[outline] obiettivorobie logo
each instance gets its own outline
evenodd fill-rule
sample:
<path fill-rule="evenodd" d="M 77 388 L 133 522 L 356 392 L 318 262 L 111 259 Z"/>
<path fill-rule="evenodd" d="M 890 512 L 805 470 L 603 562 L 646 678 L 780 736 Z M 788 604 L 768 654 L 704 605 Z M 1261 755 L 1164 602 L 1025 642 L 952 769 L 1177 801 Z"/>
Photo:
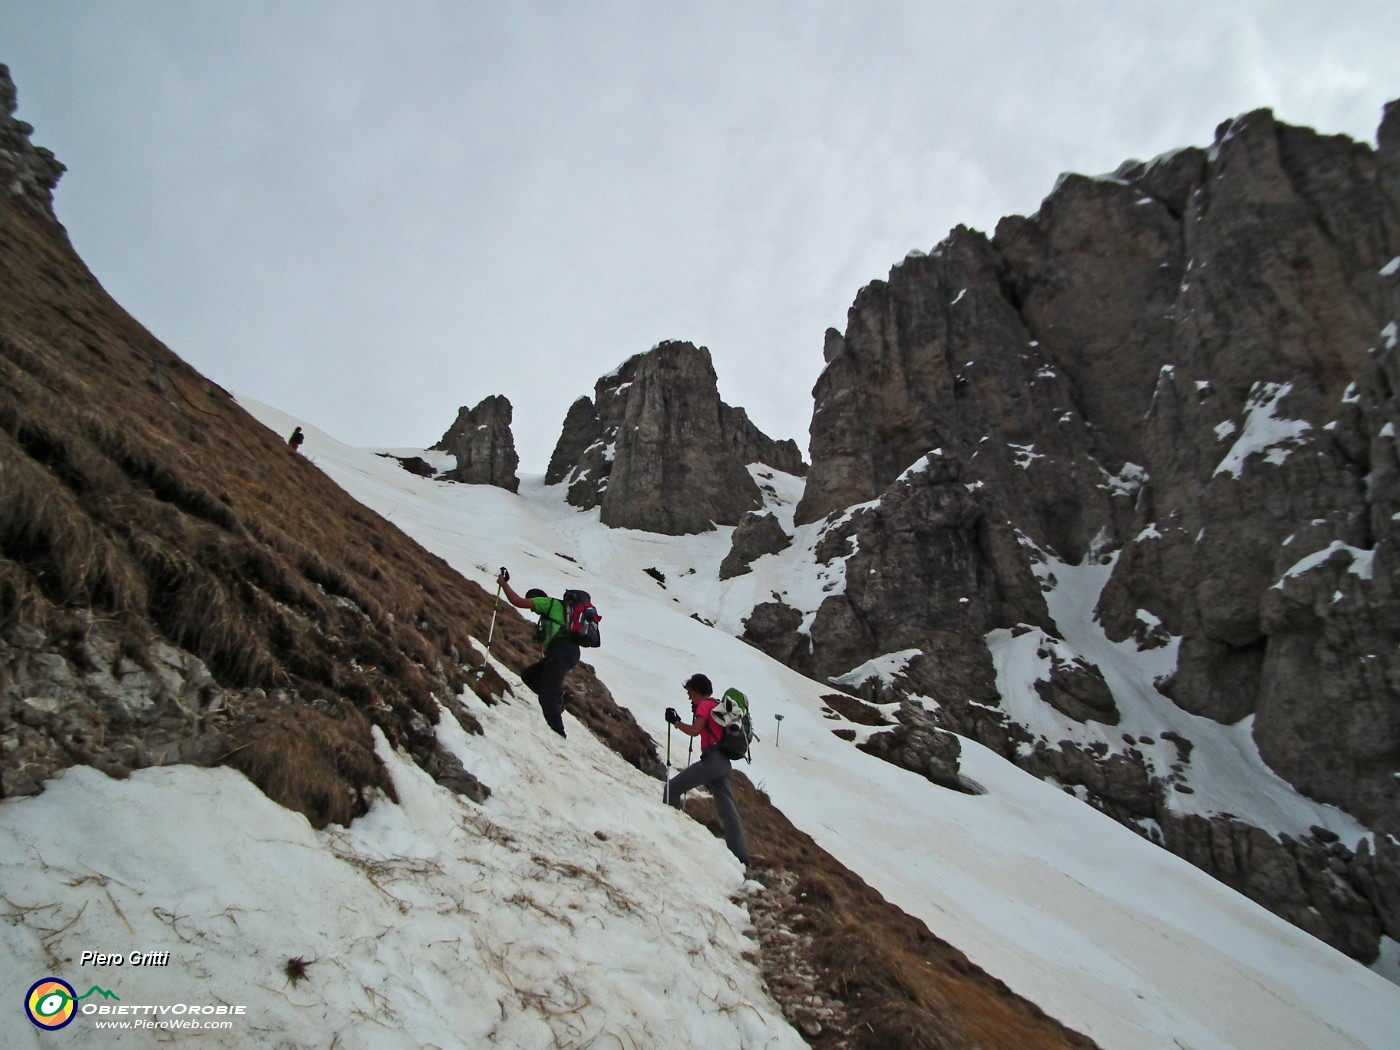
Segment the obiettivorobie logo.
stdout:
<path fill-rule="evenodd" d="M 74 988 L 60 978 L 48 977 L 37 982 L 30 988 L 25 1000 L 26 1015 L 34 1025 L 45 1030 L 56 1030 L 67 1026 L 77 1014 L 77 1003 L 96 993 L 105 999 L 120 1000 L 114 993 L 94 985 L 81 996 L 77 995 Z"/>
<path fill-rule="evenodd" d="M 80 1014 L 91 1019 L 95 1028 L 130 1029 L 228 1029 L 234 1026 L 233 1018 L 246 1017 L 248 1007 L 244 1004 L 181 1002 L 170 1004 L 150 1004 L 123 1002 L 115 992 L 94 985 L 80 996 L 69 982 L 57 977 L 47 977 L 32 984 L 25 998 L 25 1010 L 30 1022 L 42 1030 L 53 1031 L 66 1027 Z"/>

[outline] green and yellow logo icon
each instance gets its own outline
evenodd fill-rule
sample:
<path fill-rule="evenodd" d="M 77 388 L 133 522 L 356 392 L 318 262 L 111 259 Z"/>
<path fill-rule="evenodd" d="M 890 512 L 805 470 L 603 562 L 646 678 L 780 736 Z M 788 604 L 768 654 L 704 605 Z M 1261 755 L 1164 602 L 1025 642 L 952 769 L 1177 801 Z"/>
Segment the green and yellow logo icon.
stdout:
<path fill-rule="evenodd" d="M 54 1030 L 65 1027 L 72 1021 L 76 1013 L 76 993 L 72 986 L 60 979 L 49 977 L 36 982 L 30 989 L 26 997 L 26 1012 L 32 1023 L 40 1028 Z"/>
<path fill-rule="evenodd" d="M 36 982 L 29 990 L 25 998 L 26 1013 L 33 1024 L 42 1029 L 55 1030 L 65 1027 L 73 1020 L 77 1012 L 77 1002 L 96 992 L 106 999 L 120 999 L 113 993 L 95 986 L 79 997 L 71 985 L 59 978 L 49 977 Z"/>

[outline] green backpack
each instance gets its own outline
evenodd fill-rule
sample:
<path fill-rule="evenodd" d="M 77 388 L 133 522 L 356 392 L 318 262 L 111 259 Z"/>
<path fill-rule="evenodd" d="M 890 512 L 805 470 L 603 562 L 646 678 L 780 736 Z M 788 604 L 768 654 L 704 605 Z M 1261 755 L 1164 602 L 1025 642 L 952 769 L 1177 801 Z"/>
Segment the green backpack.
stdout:
<path fill-rule="evenodd" d="M 754 738 L 747 697 L 736 688 L 728 688 L 717 702 L 710 716 L 722 730 L 717 746 L 723 755 L 733 760 L 743 759 L 751 761 L 750 747 Z"/>

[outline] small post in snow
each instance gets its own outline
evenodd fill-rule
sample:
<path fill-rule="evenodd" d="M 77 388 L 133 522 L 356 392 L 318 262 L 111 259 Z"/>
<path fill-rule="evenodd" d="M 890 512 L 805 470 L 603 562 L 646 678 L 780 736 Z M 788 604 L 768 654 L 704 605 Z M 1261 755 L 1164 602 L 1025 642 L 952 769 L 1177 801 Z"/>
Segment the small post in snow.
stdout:
<path fill-rule="evenodd" d="M 775 718 L 778 724 L 775 736 L 775 747 L 779 746 L 781 727 L 781 723 L 784 717 L 782 714 L 775 714 Z"/>

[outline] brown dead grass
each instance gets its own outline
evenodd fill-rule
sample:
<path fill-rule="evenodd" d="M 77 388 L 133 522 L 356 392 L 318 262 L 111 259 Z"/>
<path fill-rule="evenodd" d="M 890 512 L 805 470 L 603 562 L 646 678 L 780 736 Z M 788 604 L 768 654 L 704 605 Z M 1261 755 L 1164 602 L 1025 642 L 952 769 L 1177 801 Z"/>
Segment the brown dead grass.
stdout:
<path fill-rule="evenodd" d="M 741 772 L 733 778 L 736 802 L 742 814 L 756 880 L 772 884 L 782 872 L 797 876 L 793 899 L 783 906 L 787 926 L 809 944 L 804 967 L 815 975 L 818 991 L 843 1005 L 841 1026 L 828 1025 L 808 1042 L 820 1050 L 1039 1050 L 1083 1050 L 1096 1046 L 1090 1039 L 1068 1029 L 970 962 L 962 953 L 931 933 L 925 925 L 892 905 L 796 827 Z M 723 831 L 709 799 L 691 797 L 686 808 L 718 837 Z"/>
<path fill-rule="evenodd" d="M 576 701 L 569 709 L 569 713 L 581 721 L 612 750 L 633 766 L 656 777 L 665 777 L 665 767 L 651 737 L 641 729 L 630 712 L 617 705 L 607 687 L 598 679 L 589 665 L 581 662 L 569 677 L 568 684 L 575 694 Z"/>
<path fill-rule="evenodd" d="M 396 800 L 392 782 L 380 764 L 375 759 L 368 720 L 351 706 L 341 704 L 332 715 L 308 706 L 264 701 L 251 706 L 240 721 L 238 735 L 244 739 L 223 758 L 226 764 L 243 772 L 274 801 L 305 814 L 318 828 L 331 823 L 346 825 L 367 811 L 374 787 Z"/>

